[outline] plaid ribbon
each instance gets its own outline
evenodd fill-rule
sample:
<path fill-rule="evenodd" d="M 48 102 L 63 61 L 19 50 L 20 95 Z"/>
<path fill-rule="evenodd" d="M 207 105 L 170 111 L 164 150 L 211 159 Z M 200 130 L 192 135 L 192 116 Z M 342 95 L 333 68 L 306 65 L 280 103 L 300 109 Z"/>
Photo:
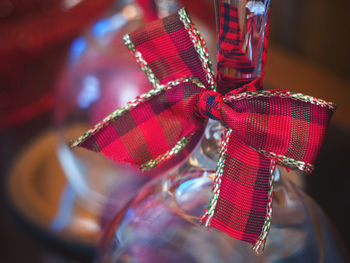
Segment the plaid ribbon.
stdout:
<path fill-rule="evenodd" d="M 218 43 L 218 51 L 217 55 L 218 67 L 229 66 L 237 69 L 243 72 L 251 73 L 256 68 L 252 65 L 252 61 L 248 58 L 245 52 L 243 52 L 241 30 L 239 20 L 238 11 L 236 7 L 231 5 L 227 3 L 221 3 L 220 8 L 220 21 Z"/>
<path fill-rule="evenodd" d="M 253 62 L 243 50 L 243 43 L 237 7 L 228 3 L 220 2 L 220 16 L 218 44 L 217 61 L 218 61 L 217 66 L 218 71 L 217 75 L 218 89 L 220 93 L 225 94 L 234 89 L 238 92 L 250 91 L 244 86 L 256 79 L 248 76 L 256 71 L 256 61 Z M 265 27 L 263 42 L 263 50 L 262 54 L 261 69 L 265 66 L 267 54 L 269 27 Z M 230 68 L 247 75 L 240 78 L 230 76 L 224 73 L 224 68 Z M 261 89 L 262 85 L 262 78 L 258 78 L 256 85 L 249 85 L 253 89 Z M 254 16 L 247 19 L 247 24 L 250 24 L 255 25 Z M 270 11 L 268 15 L 269 18 Z"/>
<path fill-rule="evenodd" d="M 329 120 L 335 108 L 334 104 L 308 96 L 284 91 L 259 91 L 262 77 L 246 82 L 238 89 L 234 89 L 225 94 L 217 92 L 211 63 L 202 38 L 191 22 L 183 8 L 178 13 L 152 23 L 124 37 L 126 44 L 153 86 L 152 90 L 138 97 L 123 107 L 115 111 L 104 120 L 72 143 L 73 147 L 78 146 L 102 153 L 116 161 L 130 163 L 139 166 L 143 169 L 150 169 L 175 156 L 184 148 L 193 134 L 202 129 L 208 118 L 219 120 L 225 125 L 226 131 L 222 139 L 221 150 L 218 162 L 212 197 L 202 219 L 204 224 L 221 230 L 233 237 L 253 244 L 256 252 L 262 251 L 271 224 L 273 179 L 275 169 L 277 164 L 310 173 L 324 138 Z M 237 62 L 236 55 L 232 54 L 233 64 L 246 65 L 245 58 L 242 64 Z M 222 40 L 219 40 L 219 46 L 223 47 Z"/>

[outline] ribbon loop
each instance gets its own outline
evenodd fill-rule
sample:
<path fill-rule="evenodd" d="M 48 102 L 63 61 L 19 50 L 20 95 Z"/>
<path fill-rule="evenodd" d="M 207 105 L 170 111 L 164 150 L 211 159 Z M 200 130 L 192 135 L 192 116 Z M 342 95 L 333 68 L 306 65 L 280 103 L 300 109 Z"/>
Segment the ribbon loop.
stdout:
<path fill-rule="evenodd" d="M 284 91 L 253 91 L 224 97 L 225 107 L 222 108 L 222 119 L 226 125 L 234 131 L 235 135 L 248 145 L 278 164 L 310 173 L 313 169 L 313 165 L 320 149 L 326 133 L 326 128 L 336 107 L 334 103 L 330 103 L 313 97 L 301 94 Z"/>

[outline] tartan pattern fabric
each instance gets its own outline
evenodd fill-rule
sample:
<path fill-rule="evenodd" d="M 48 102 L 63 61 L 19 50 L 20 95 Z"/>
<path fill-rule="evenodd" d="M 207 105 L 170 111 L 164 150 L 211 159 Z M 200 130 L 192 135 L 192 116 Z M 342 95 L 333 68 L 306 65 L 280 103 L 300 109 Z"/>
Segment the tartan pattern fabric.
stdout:
<path fill-rule="evenodd" d="M 133 164 L 147 168 L 152 168 L 154 165 L 147 167 L 147 163 L 165 154 L 174 148 L 175 146 L 182 138 L 190 136 L 202 128 L 205 123 L 194 114 L 194 109 L 193 102 L 204 87 L 203 85 L 198 86 L 191 82 L 191 79 L 184 79 L 178 84 L 170 85 L 160 93 L 144 101 L 116 118 L 110 120 L 101 128 L 95 133 L 89 136 L 78 145 L 97 152 L 101 152 L 115 161 Z"/>
<path fill-rule="evenodd" d="M 211 219 L 210 226 L 219 229 L 236 238 L 254 244 L 260 235 L 265 221 L 266 213 L 266 208 L 268 204 L 269 179 L 270 175 L 270 160 L 264 156 L 260 154 L 254 149 L 250 147 L 235 135 L 233 130 L 228 142 L 223 173 L 221 180 L 220 190 L 215 211 Z"/>
<path fill-rule="evenodd" d="M 175 13 L 163 19 L 158 20 L 151 23 L 146 26 L 135 31 L 130 34 L 130 38 L 136 49 L 139 54 L 142 54 L 143 59 L 147 62 L 148 66 L 155 76 L 159 84 L 165 84 L 172 80 L 178 79 L 184 76 L 198 78 L 200 82 L 204 84 L 209 90 L 211 87 L 206 77 L 207 73 L 204 69 L 200 57 L 195 48 L 183 22 L 180 19 L 180 15 Z"/>
<path fill-rule="evenodd" d="M 223 101 L 223 98 L 215 92 L 213 91 L 204 91 L 203 93 L 202 91 L 198 99 L 198 108 L 197 110 L 203 118 L 210 118 L 216 120 L 221 120 L 221 109 Z"/>
<path fill-rule="evenodd" d="M 214 91 L 210 81 L 211 77 L 207 65 L 208 61 L 203 58 L 203 41 L 196 34 L 192 24 L 182 23 L 189 20 L 182 9 L 179 13 L 154 22 L 128 35 L 126 43 L 154 87 L 150 92 L 142 95 L 116 111 L 99 124 L 76 141 L 72 146 L 79 146 L 102 153 L 116 161 L 134 164 L 146 169 L 159 165 L 163 161 L 176 155 L 186 146 L 192 136 L 202 130 L 208 118 L 217 119 L 227 127 L 222 143 L 212 195 L 208 208 L 202 218 L 204 224 L 221 230 L 233 237 L 253 244 L 256 251 L 261 251 L 271 224 L 273 174 L 276 164 L 308 172 L 312 171 L 315 160 L 322 144 L 331 115 L 335 108 L 334 104 L 308 96 L 284 91 L 260 91 L 262 77 L 248 81 L 242 80 L 244 85 L 225 94 Z"/>
<path fill-rule="evenodd" d="M 245 144 L 250 146 L 257 150 L 262 149 L 266 152 L 284 156 L 305 163 L 305 165 L 314 163 L 325 136 L 327 126 L 332 113 L 335 108 L 332 104 L 328 105 L 323 100 L 319 106 L 316 102 L 310 102 L 302 99 L 304 95 L 300 94 L 300 97 L 293 96 L 293 93 L 282 91 L 264 91 L 256 92 L 252 91 L 235 96 L 228 94 L 225 100 L 224 108 L 221 113 L 223 122 L 231 128 L 236 136 L 242 139 Z M 305 169 L 308 173 L 311 169 Z M 242 97 L 248 95 L 243 99 Z"/>
<path fill-rule="evenodd" d="M 237 7 L 233 6 L 228 3 L 220 2 L 220 21 L 218 43 L 218 52 L 217 54 L 218 68 L 225 67 L 229 67 L 248 73 L 254 71 L 255 68 L 243 50 L 241 32 Z"/>
<path fill-rule="evenodd" d="M 274 163 L 310 173 L 323 141 L 327 126 L 335 106 L 324 101 L 309 101 L 308 96 L 281 91 L 254 91 L 233 95 L 235 91 L 225 96 L 221 105 L 220 112 L 217 116 L 221 116 L 220 120 L 233 131 L 228 139 L 223 172 L 219 188 L 220 192 L 214 205 L 214 209 L 209 208 L 213 213 L 207 212 L 202 220 L 208 225 L 219 229 L 238 239 L 255 244 L 261 235 L 266 219 L 270 185 L 271 167 Z M 277 156 L 283 156 L 282 160 Z M 221 94 L 216 97 L 222 98 Z"/>
<path fill-rule="evenodd" d="M 237 7 L 225 2 L 220 2 L 220 17 L 219 30 L 217 60 L 218 61 L 217 66 L 218 71 L 217 75 L 218 91 L 223 94 L 225 94 L 234 89 L 240 89 L 240 92 L 251 91 L 251 90 L 262 89 L 262 79 L 264 74 L 263 70 L 266 63 L 269 29 L 268 24 L 270 12 L 268 14 L 267 25 L 265 28 L 263 43 L 263 47 L 261 67 L 261 75 L 256 79 L 247 77 L 247 75 L 243 78 L 233 77 L 224 70 L 237 71 L 248 74 L 252 73 L 256 70 L 253 63 L 243 49 L 243 44 L 240 24 Z M 258 81 L 257 85 L 252 85 L 252 81 Z M 247 22 L 255 23 L 249 20 Z"/>
<path fill-rule="evenodd" d="M 222 94 L 226 94 L 233 90 L 238 93 L 240 93 L 250 91 L 261 90 L 262 88 L 262 83 L 263 75 L 262 75 L 256 79 L 252 78 L 239 78 L 226 75 L 218 71 L 217 76 L 217 80 L 218 86 L 217 90 Z"/>

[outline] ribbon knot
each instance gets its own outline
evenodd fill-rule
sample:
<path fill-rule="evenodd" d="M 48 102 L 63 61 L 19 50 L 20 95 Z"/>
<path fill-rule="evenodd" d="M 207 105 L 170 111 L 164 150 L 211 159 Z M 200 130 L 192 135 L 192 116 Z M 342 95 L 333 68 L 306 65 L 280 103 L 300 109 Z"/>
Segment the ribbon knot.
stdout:
<path fill-rule="evenodd" d="M 205 90 L 206 91 L 202 91 L 199 95 L 198 106 L 198 111 L 203 118 L 210 118 L 216 120 L 220 120 L 222 119 L 221 114 L 221 108 L 223 101 L 223 96 L 215 91 L 211 91 Z"/>
<path fill-rule="evenodd" d="M 202 219 L 204 224 L 221 230 L 233 237 L 253 244 L 256 252 L 262 251 L 271 224 L 272 206 L 273 176 L 277 164 L 290 168 L 310 173 L 323 141 L 330 118 L 335 108 L 335 104 L 301 94 L 297 94 L 286 91 L 259 91 L 262 77 L 251 79 L 238 79 L 220 76 L 216 87 L 214 74 L 204 41 L 183 8 L 178 13 L 152 23 L 124 37 L 124 41 L 153 86 L 151 90 L 135 99 L 109 115 L 105 119 L 72 143 L 72 147 L 79 146 L 102 153 L 116 161 L 137 165 L 144 169 L 149 169 L 161 164 L 181 152 L 197 133 L 201 133 L 205 124 L 204 117 L 223 121 L 227 128 L 221 142 L 221 147 L 211 199 Z M 231 46 L 236 43 L 222 36 L 219 40 L 221 44 L 227 41 L 233 49 L 226 52 L 218 51 L 223 56 L 235 53 L 241 46 Z M 223 2 L 221 12 L 231 11 L 220 16 L 238 22 L 238 17 L 231 18 L 230 14 L 237 15 L 237 9 L 233 13 Z M 229 87 L 236 87 L 223 96 L 216 92 L 216 88 L 222 92 Z M 240 23 L 233 23 L 237 28 L 230 28 L 229 32 L 238 32 Z M 266 57 L 266 32 L 264 42 L 264 57 Z"/>

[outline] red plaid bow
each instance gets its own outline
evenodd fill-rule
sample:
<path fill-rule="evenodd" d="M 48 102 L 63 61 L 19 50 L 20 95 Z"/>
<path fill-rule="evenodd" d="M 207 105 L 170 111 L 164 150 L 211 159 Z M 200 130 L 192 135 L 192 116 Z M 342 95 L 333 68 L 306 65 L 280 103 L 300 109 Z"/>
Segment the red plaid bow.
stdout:
<path fill-rule="evenodd" d="M 221 152 L 217 168 L 212 197 L 207 210 L 202 219 L 205 225 L 217 228 L 238 239 L 255 244 L 256 252 L 262 249 L 270 226 L 272 207 L 272 183 L 276 164 L 308 172 L 312 171 L 314 162 L 322 143 L 328 123 L 335 105 L 309 96 L 283 91 L 259 91 L 262 77 L 244 83 L 241 87 L 225 94 L 216 92 L 212 68 L 203 40 L 191 22 L 183 8 L 178 13 L 152 23 L 128 35 L 124 39 L 140 67 L 144 71 L 153 87 L 149 92 L 138 97 L 122 108 L 118 109 L 96 126 L 74 142 L 72 146 L 79 146 L 102 153 L 116 161 L 138 165 L 145 169 L 151 168 L 174 156 L 184 148 L 193 134 L 202 128 L 208 118 L 220 120 L 227 128 L 222 140 Z M 245 60 L 240 61 L 234 56 L 236 63 L 249 70 Z M 229 55 L 237 46 L 226 46 Z M 222 47 L 225 39 L 220 39 Z"/>

